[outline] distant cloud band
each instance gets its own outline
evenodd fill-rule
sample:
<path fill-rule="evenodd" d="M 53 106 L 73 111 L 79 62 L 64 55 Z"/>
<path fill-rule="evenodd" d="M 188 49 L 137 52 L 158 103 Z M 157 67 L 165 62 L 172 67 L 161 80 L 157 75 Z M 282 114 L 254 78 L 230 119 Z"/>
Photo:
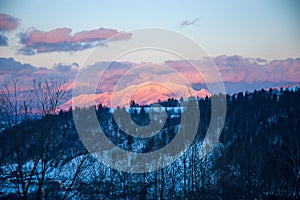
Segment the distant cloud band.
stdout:
<path fill-rule="evenodd" d="M 260 58 L 246 58 L 239 56 L 219 56 L 212 59 L 216 64 L 221 74 L 223 81 L 227 83 L 234 83 L 239 85 L 241 90 L 248 90 L 249 85 L 254 84 L 265 82 L 275 83 L 288 82 L 300 83 L 300 58 L 288 58 L 284 60 L 275 60 L 268 62 Z M 23 82 L 23 85 L 29 87 L 32 83 L 32 78 L 38 78 L 56 77 L 73 82 L 79 68 L 78 63 L 73 63 L 69 65 L 65 64 L 59 63 L 50 68 L 41 68 L 35 67 L 29 64 L 23 64 L 14 60 L 13 58 L 0 58 L 0 81 L 6 80 L 11 78 L 12 74 Z M 138 63 L 122 62 L 112 62 L 103 77 L 102 84 L 98 86 L 97 92 L 111 92 L 123 74 L 138 65 Z M 191 66 L 188 62 L 181 60 L 175 60 L 171 61 L 166 61 L 164 64 L 178 71 L 192 84 L 205 84 L 202 78 Z M 99 69 L 99 65 L 108 65 L 107 61 L 100 63 L 96 63 L 87 67 L 84 71 L 87 77 L 96 75 Z M 173 81 L 177 78 L 174 73 L 165 71 L 162 67 L 161 74 L 155 78 L 159 79 Z M 149 72 L 143 74 L 138 78 L 153 76 L 153 74 L 150 70 Z M 89 84 L 88 79 L 85 83 L 81 83 L 83 87 Z M 203 61 L 194 61 L 199 64 L 204 65 Z M 132 81 L 139 77 L 132 76 Z M 203 70 L 210 70 L 204 67 Z M 247 86 L 245 83 L 250 84 Z"/>

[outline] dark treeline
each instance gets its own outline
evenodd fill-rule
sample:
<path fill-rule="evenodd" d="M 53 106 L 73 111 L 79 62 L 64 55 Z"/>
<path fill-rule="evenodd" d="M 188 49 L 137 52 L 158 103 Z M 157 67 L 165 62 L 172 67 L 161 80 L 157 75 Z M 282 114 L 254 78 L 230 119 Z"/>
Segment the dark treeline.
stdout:
<path fill-rule="evenodd" d="M 100 163 L 90 155 L 83 145 L 77 133 L 73 119 L 73 115 L 83 116 L 81 120 L 89 127 L 89 114 L 96 113 L 100 125 L 109 139 L 117 146 L 127 151 L 144 152 L 150 152 L 161 148 L 169 143 L 175 137 L 180 124 L 182 112 L 189 112 L 182 107 L 195 99 L 182 100 L 171 99 L 159 103 L 165 107 L 167 118 L 161 130 L 154 136 L 143 139 L 125 134 L 129 131 L 134 131 L 128 123 L 122 124 L 122 116 L 129 114 L 133 122 L 141 126 L 147 126 L 151 121 L 151 117 L 158 116 L 161 111 L 151 113 L 148 106 L 142 107 L 133 102 L 130 109 L 118 108 L 114 110 L 118 117 L 114 118 L 110 109 L 101 105 L 66 111 L 61 111 L 57 114 L 48 113 L 39 119 L 25 119 L 20 123 L 2 130 L 0 134 L 0 197 L 14 199 L 68 199 L 72 198 L 85 199 L 218 199 L 300 199 L 300 193 L 300 97 L 300 89 L 294 90 L 264 90 L 236 94 L 231 96 L 227 95 L 227 113 L 224 127 L 218 142 L 210 153 L 204 158 L 199 157 L 199 150 L 209 125 L 211 113 L 211 98 L 220 98 L 220 96 L 202 99 L 197 99 L 200 110 L 200 120 L 197 135 L 189 149 L 173 163 L 157 171 L 139 174 L 121 172 L 110 168 Z M 92 130 L 86 130 L 88 134 Z"/>

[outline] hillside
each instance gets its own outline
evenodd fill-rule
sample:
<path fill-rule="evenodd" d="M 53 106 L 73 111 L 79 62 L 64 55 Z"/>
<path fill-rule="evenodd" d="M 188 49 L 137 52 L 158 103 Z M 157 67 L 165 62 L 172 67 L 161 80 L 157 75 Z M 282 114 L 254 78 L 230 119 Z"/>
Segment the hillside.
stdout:
<path fill-rule="evenodd" d="M 263 90 L 250 93 L 240 93 L 227 97 L 227 114 L 224 128 L 218 142 L 207 156 L 203 158 L 199 157 L 199 150 L 209 125 L 211 98 L 219 98 L 215 96 L 198 100 L 201 118 L 196 137 L 189 149 L 173 163 L 162 169 L 148 173 L 134 174 L 117 171 L 97 161 L 92 155 L 87 153 L 77 133 L 72 116 L 72 111 L 61 112 L 57 115 L 52 115 L 39 119 L 24 121 L 16 126 L 5 130 L 0 133 L 0 152 L 1 156 L 0 195 L 2 199 L 18 199 L 26 192 L 27 198 L 35 198 L 38 188 L 42 188 L 42 196 L 46 199 L 50 198 L 63 199 L 71 198 L 84 199 L 122 198 L 127 199 L 182 199 L 186 198 L 193 199 L 281 199 L 285 198 L 299 199 L 300 195 L 299 187 L 300 181 L 300 137 L 299 133 L 300 125 L 300 89 L 292 90 L 271 90 L 267 91 Z M 79 109 L 75 110 L 73 114 L 84 113 L 83 123 L 89 124 L 89 115 L 96 111 L 99 122 L 107 137 L 117 146 L 127 151 L 150 152 L 161 148 L 172 141 L 175 136 L 181 117 L 178 111 L 189 112 L 181 108 L 173 107 L 177 105 L 178 101 L 170 99 L 160 103 L 167 108 L 168 117 L 164 126 L 155 136 L 144 139 L 131 136 L 122 131 L 117 124 L 118 119 L 113 120 L 111 110 L 101 105 L 94 107 Z M 148 110 L 143 108 L 129 108 L 133 121 L 143 126 L 149 122 Z M 116 108 L 115 112 L 128 112 L 124 109 Z"/>

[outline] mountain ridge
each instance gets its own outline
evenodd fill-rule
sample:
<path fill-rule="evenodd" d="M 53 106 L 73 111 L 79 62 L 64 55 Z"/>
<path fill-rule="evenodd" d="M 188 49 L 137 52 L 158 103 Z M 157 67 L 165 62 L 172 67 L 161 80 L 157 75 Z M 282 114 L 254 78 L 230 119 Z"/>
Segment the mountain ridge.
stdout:
<path fill-rule="evenodd" d="M 72 98 L 60 106 L 60 109 L 66 110 L 73 106 L 74 107 L 88 107 L 100 103 L 104 106 L 111 107 L 118 107 L 116 106 L 125 107 L 129 107 L 132 100 L 134 100 L 136 104 L 145 105 L 155 103 L 159 101 L 163 101 L 172 98 L 187 98 L 193 96 L 201 98 L 209 97 L 212 95 L 205 89 L 195 90 L 191 87 L 186 85 L 182 85 L 170 82 L 165 82 L 164 84 L 160 84 L 151 82 L 147 82 L 137 85 L 131 85 L 120 90 L 112 92 L 106 92 L 99 94 L 82 94 L 78 96 Z"/>

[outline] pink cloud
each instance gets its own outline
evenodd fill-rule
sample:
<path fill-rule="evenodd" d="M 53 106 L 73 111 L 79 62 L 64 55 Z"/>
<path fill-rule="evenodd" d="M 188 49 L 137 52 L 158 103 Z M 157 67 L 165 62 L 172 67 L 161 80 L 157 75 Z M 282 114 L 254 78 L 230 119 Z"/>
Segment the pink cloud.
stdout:
<path fill-rule="evenodd" d="M 0 13 L 0 31 L 9 31 L 13 30 L 17 28 L 19 24 L 19 20 L 16 18 L 12 16 L 6 14 Z"/>
<path fill-rule="evenodd" d="M 33 29 L 29 30 L 26 32 L 19 35 L 20 39 L 20 43 L 24 45 L 23 47 L 19 49 L 19 52 L 26 55 L 32 55 L 38 53 L 59 51 L 77 51 L 86 49 L 101 45 L 105 45 L 106 39 L 113 37 L 112 40 L 126 40 L 130 39 L 132 34 L 125 32 L 120 32 L 114 29 L 99 28 L 94 30 L 84 31 L 79 32 L 72 34 L 72 29 L 68 28 L 58 28 L 53 30 L 48 31 L 44 31 Z"/>
<path fill-rule="evenodd" d="M 219 56 L 213 59 L 221 75 L 224 82 L 230 82 L 235 83 L 242 82 L 251 83 L 268 81 L 269 82 L 300 82 L 300 58 L 294 59 L 290 58 L 283 60 L 274 60 L 270 62 L 266 62 L 265 60 L 259 58 L 253 59 L 248 58 L 244 58 L 240 56 Z M 177 60 L 173 61 L 167 61 L 166 64 L 181 73 L 189 80 L 191 84 L 198 83 L 203 83 L 203 77 L 197 72 L 189 62 L 181 60 Z M 209 70 L 210 64 L 205 61 L 192 61 L 203 70 Z"/>
<path fill-rule="evenodd" d="M 265 62 L 261 63 L 259 58 L 255 59 L 244 58 L 239 56 L 222 56 L 214 58 L 215 63 L 216 63 L 224 81 L 227 82 L 248 82 L 246 83 L 262 82 L 266 81 L 271 82 L 300 82 L 300 58 L 294 59 L 290 58 L 283 60 L 274 60 L 270 62 Z"/>
<path fill-rule="evenodd" d="M 114 39 L 122 40 L 126 40 L 130 39 L 131 35 L 130 33 L 120 32 L 114 29 L 110 29 L 100 28 L 99 29 L 88 31 L 84 31 L 76 33 L 72 38 L 73 42 L 88 42 L 98 40 L 104 40 L 114 36 L 116 37 Z"/>
<path fill-rule="evenodd" d="M 71 34 L 72 30 L 68 28 L 58 28 L 60 29 L 55 29 L 48 32 L 46 32 L 38 30 L 33 30 L 28 32 L 27 35 L 27 40 L 24 40 L 24 44 L 27 46 L 33 46 L 38 43 L 45 43 L 52 44 L 64 42 L 69 42 L 71 38 L 70 32 Z"/>

